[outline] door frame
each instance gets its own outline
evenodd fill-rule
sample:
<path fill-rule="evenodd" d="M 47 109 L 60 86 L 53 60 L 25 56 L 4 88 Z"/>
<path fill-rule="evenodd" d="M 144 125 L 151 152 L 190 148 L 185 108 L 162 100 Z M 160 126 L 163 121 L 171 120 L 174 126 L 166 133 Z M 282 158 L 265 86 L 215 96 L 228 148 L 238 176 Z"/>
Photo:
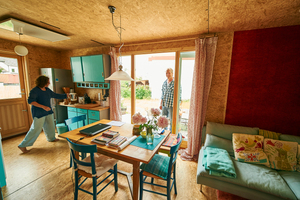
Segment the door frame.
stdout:
<path fill-rule="evenodd" d="M 25 121 L 26 131 L 23 132 L 23 131 L 16 134 L 9 134 L 9 136 L 2 137 L 5 138 L 10 137 L 16 135 L 22 134 L 26 132 L 29 130 L 30 125 L 32 122 L 31 112 L 29 104 L 27 103 L 27 99 L 29 95 L 30 90 L 29 87 L 27 61 L 27 56 L 19 56 L 14 53 L 16 52 L 0 49 L 0 57 L 16 58 L 18 61 L 19 78 L 20 82 L 20 86 L 21 92 L 25 93 L 21 98 L 25 106 L 22 108 L 27 110 L 26 115 L 24 113 L 25 119 Z M 10 103 L 17 102 L 19 98 L 14 98 L 12 99 L 2 99 L 1 98 L 0 103 L 6 104 Z M 4 130 L 2 128 L 2 135 Z M 21 90 L 24 89 L 23 91 Z"/>

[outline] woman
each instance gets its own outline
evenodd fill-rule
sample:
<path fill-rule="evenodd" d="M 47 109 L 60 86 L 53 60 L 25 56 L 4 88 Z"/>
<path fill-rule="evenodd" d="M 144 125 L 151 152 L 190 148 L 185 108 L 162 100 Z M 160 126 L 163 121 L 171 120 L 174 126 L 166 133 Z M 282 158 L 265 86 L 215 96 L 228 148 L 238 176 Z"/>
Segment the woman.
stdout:
<path fill-rule="evenodd" d="M 67 98 L 68 94 L 59 94 L 55 93 L 50 89 L 48 87 L 50 83 L 48 77 L 44 76 L 41 76 L 36 79 L 35 84 L 36 82 L 36 87 L 31 90 L 28 99 L 28 103 L 32 105 L 31 110 L 32 114 L 33 122 L 29 130 L 24 139 L 17 147 L 24 153 L 31 151 L 25 148 L 33 145 L 36 140 L 43 129 L 47 139 L 47 141 L 51 142 L 55 142 L 59 140 L 55 138 L 55 126 L 54 121 L 53 112 L 51 108 L 50 99 L 53 98 L 59 99 L 63 99 Z"/>

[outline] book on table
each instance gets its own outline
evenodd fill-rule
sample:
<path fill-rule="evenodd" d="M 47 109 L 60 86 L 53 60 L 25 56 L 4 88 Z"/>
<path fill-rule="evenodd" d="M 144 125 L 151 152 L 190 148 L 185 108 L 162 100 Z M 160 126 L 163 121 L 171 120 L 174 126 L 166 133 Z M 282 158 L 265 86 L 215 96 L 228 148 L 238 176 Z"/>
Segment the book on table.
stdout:
<path fill-rule="evenodd" d="M 127 141 L 127 137 L 119 135 L 119 136 L 116 137 L 107 144 L 111 147 L 115 147 L 116 148 L 123 144 L 123 143 Z"/>
<path fill-rule="evenodd" d="M 111 137 L 102 136 L 104 135 L 102 134 L 99 136 L 98 136 L 91 141 L 104 145 L 108 143 L 112 140 L 120 135 L 118 132 L 117 134 L 115 134 Z"/>
<path fill-rule="evenodd" d="M 119 133 L 120 132 L 109 130 L 107 130 L 103 132 L 102 135 L 102 136 L 110 138 L 114 138 L 117 134 L 118 137 Z"/>

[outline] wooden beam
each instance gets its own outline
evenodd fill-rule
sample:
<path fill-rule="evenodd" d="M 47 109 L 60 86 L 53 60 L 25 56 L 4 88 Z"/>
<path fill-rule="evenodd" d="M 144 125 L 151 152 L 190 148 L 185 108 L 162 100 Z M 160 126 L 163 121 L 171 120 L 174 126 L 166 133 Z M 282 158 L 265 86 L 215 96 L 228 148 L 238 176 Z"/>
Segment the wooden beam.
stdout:
<path fill-rule="evenodd" d="M 178 113 L 179 98 L 180 90 L 179 92 L 180 84 L 179 79 L 180 73 L 179 69 L 180 55 L 180 51 L 178 51 L 176 52 L 175 61 L 175 74 L 174 87 L 174 91 L 173 108 L 172 126 L 172 133 L 175 134 L 177 129 Z"/>
<path fill-rule="evenodd" d="M 136 86 L 135 81 L 131 81 L 131 124 L 132 122 L 132 117 L 135 113 L 135 109 L 136 105 L 135 106 L 136 98 L 136 93 L 135 95 Z M 135 55 L 131 55 L 131 76 L 134 80 L 136 76 L 135 73 Z"/>

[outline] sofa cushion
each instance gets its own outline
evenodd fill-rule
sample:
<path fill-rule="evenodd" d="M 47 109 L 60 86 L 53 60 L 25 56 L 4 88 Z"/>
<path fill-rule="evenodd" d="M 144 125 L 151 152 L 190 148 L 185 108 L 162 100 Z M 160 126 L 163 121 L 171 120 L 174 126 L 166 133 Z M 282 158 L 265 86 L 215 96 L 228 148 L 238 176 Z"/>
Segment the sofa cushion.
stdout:
<path fill-rule="evenodd" d="M 207 134 L 204 146 L 206 147 L 210 147 L 223 149 L 227 151 L 231 157 L 234 157 L 234 154 L 232 142 L 233 141 L 225 139 L 209 134 Z"/>
<path fill-rule="evenodd" d="M 232 134 L 235 133 L 242 133 L 254 135 L 258 135 L 259 131 L 259 128 L 255 128 L 249 127 L 238 126 L 223 124 L 212 122 L 207 122 L 206 131 L 207 134 L 211 134 L 225 139 L 232 140 Z"/>
<path fill-rule="evenodd" d="M 298 142 L 296 143 L 300 144 L 300 136 L 296 136 L 292 135 L 281 134 L 279 138 L 280 140 L 287 141 Z"/>
<path fill-rule="evenodd" d="M 274 169 L 280 170 L 295 171 L 296 169 L 297 160 L 296 158 L 298 145 L 297 142 L 291 142 L 278 140 L 266 139 L 264 141 L 264 151 L 267 155 L 270 162 L 270 167 Z"/>
<path fill-rule="evenodd" d="M 277 171 L 269 168 L 263 165 L 255 165 L 247 163 L 239 162 L 232 158 L 233 163 L 236 171 L 237 177 L 238 178 L 234 179 L 223 177 L 211 176 L 205 169 L 202 165 L 201 159 L 199 159 L 203 157 L 203 150 L 201 149 L 199 155 L 198 167 L 197 172 L 197 182 L 200 182 L 201 177 L 206 177 L 218 181 L 218 180 L 240 186 L 249 188 L 270 194 L 283 198 L 288 199 L 296 199 L 295 194 L 291 190 L 283 178 L 279 175 Z"/>
<path fill-rule="evenodd" d="M 259 135 L 264 136 L 264 138 L 267 138 L 279 140 L 279 136 L 280 138 L 281 133 L 278 133 L 266 130 L 260 129 L 259 130 Z"/>
<path fill-rule="evenodd" d="M 300 173 L 298 172 L 279 171 L 278 172 L 285 181 L 289 186 L 290 188 L 294 193 L 298 200 L 299 198 L 300 200 Z"/>
<path fill-rule="evenodd" d="M 234 133 L 233 136 L 233 146 L 235 155 L 235 159 L 241 162 L 247 162 L 255 164 L 262 164 L 268 166 L 269 166 L 269 163 L 267 155 L 263 152 L 263 143 L 264 137 L 259 135 L 240 134 Z"/>

